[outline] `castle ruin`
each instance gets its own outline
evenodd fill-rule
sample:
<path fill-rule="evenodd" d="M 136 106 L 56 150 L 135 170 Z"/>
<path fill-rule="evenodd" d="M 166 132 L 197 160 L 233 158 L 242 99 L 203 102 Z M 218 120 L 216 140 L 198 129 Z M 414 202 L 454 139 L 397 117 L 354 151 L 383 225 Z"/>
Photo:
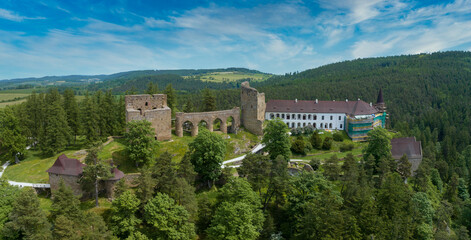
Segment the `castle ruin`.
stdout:
<path fill-rule="evenodd" d="M 126 122 L 134 120 L 146 120 L 151 122 L 151 126 L 155 131 L 155 138 L 160 141 L 165 140 L 171 140 L 171 109 L 167 105 L 167 96 L 164 94 L 155 94 L 151 95 L 147 94 L 141 95 L 125 95 L 126 115 Z"/>
<path fill-rule="evenodd" d="M 256 89 L 249 86 L 249 82 L 243 82 L 241 85 L 241 111 L 242 113 L 241 118 L 241 122 L 244 127 L 249 131 L 254 134 L 259 135 L 263 135 L 263 123 L 265 119 L 265 112 L 266 106 L 264 93 L 259 93 Z"/>

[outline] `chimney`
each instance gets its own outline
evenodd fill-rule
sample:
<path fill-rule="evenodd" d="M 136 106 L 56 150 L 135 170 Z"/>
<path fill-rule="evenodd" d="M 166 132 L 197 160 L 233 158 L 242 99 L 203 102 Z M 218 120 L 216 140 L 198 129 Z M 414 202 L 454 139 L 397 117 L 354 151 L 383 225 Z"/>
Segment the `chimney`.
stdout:
<path fill-rule="evenodd" d="M 299 102 L 297 101 L 299 100 L 295 99 L 295 103 Z"/>
<path fill-rule="evenodd" d="M 315 101 L 316 105 L 318 103 L 318 99 L 316 99 Z"/>
<path fill-rule="evenodd" d="M 372 107 L 372 102 L 370 102 L 370 107 Z"/>
<path fill-rule="evenodd" d="M 360 101 L 360 98 L 356 99 L 359 101 Z"/>
<path fill-rule="evenodd" d="M 346 102 L 348 102 L 348 99 L 346 99 Z"/>
<path fill-rule="evenodd" d="M 335 102 L 335 100 L 332 101 Z"/>

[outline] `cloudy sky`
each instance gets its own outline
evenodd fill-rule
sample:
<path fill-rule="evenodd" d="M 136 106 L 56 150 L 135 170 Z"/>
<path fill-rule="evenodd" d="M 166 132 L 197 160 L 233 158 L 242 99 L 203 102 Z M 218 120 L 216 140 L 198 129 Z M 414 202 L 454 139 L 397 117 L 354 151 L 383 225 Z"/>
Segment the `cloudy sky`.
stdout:
<path fill-rule="evenodd" d="M 17 0 L 0 0 L 0 79 L 54 75 L 87 74 L 105 74 L 131 70 L 158 69 L 245 67 L 275 74 L 304 70 L 330 63 L 359 58 L 452 50 L 471 50 L 471 0 L 441 1 L 415 0 L 364 0 L 258 1 L 152 0 L 76 1 L 42 0 L 33 1 Z"/>

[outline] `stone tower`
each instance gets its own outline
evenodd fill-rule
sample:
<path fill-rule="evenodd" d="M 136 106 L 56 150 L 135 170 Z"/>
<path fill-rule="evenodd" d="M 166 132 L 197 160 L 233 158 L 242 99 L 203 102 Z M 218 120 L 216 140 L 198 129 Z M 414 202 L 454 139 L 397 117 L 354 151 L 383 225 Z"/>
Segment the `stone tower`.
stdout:
<path fill-rule="evenodd" d="M 265 112 L 266 106 L 264 93 L 260 93 L 255 89 L 250 87 L 248 82 L 243 82 L 241 85 L 241 122 L 244 127 L 249 131 L 254 134 L 259 135 L 263 135 L 263 123 L 265 119 Z"/>
<path fill-rule="evenodd" d="M 171 140 L 171 109 L 167 105 L 167 96 L 164 94 L 157 94 L 151 95 L 145 94 L 143 95 L 125 95 L 126 115 L 126 122 L 134 120 L 146 120 L 151 122 L 151 126 L 155 131 L 155 138 L 160 141 L 163 140 Z"/>

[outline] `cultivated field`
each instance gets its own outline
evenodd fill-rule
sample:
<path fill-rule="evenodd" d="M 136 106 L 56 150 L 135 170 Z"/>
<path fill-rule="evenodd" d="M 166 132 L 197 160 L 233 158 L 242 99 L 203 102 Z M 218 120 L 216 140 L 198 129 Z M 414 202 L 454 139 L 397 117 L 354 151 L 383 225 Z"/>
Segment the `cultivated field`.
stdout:
<path fill-rule="evenodd" d="M 273 75 L 258 73 L 252 73 L 230 72 L 213 72 L 215 73 L 206 74 L 198 76 L 200 80 L 204 81 L 219 82 L 230 82 L 239 80 L 244 79 L 250 79 L 253 81 L 263 81 L 267 79 Z"/>

